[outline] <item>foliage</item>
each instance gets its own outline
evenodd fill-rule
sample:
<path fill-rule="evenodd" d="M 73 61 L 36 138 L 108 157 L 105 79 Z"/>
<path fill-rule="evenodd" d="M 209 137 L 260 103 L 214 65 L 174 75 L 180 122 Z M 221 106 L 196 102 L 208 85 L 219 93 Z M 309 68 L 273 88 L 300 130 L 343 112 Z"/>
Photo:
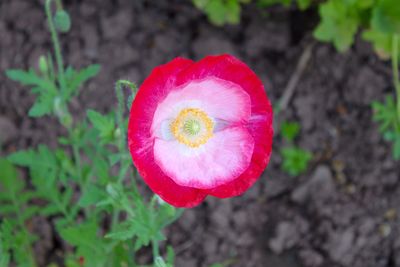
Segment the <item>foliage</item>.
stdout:
<path fill-rule="evenodd" d="M 193 4 L 199 9 L 203 11 L 207 16 L 210 22 L 217 26 L 221 26 L 225 24 L 237 24 L 240 22 L 241 12 L 241 6 L 244 4 L 248 4 L 252 2 L 252 0 L 192 0 Z M 278 4 L 282 4 L 288 6 L 291 4 L 292 0 L 257 0 L 256 2 L 259 7 L 263 8 Z M 312 0 L 296 0 L 298 7 L 303 10 L 309 7 Z"/>
<path fill-rule="evenodd" d="M 67 254 L 64 263 L 66 267 L 139 266 L 135 260 L 135 255 L 138 250 L 149 245 L 153 246 L 154 266 L 172 267 L 174 259 L 173 248 L 168 247 L 165 260 L 159 252 L 159 242 L 164 241 L 163 229 L 181 216 L 183 210 L 176 209 L 156 197 L 148 200 L 139 194 L 136 183 L 137 178 L 132 166 L 126 143 L 126 131 L 125 104 L 123 87 L 129 87 L 133 98 L 136 92 L 136 86 L 128 81 L 118 81 L 116 85 L 118 108 L 107 114 L 102 114 L 94 110 L 88 110 L 85 117 L 78 121 L 71 116 L 68 105 L 71 99 L 79 94 L 79 90 L 86 81 L 98 74 L 100 67 L 93 64 L 78 71 L 71 67 L 64 68 L 57 32 L 67 32 L 72 24 L 68 14 L 62 7 L 60 0 L 56 0 L 56 10 L 54 18 L 51 13 L 51 0 L 46 0 L 46 12 L 54 47 L 55 65 L 51 55 L 39 57 L 38 72 L 32 69 L 28 71 L 16 69 L 6 71 L 8 77 L 32 88 L 32 93 L 38 97 L 28 114 L 33 117 L 48 115 L 56 117 L 66 130 L 66 135 L 59 137 L 57 147 L 53 149 L 41 144 L 35 149 L 20 150 L 8 155 L 7 159 L 0 159 L 0 217 L 5 218 L 0 225 L 0 267 L 12 265 L 31 267 L 37 266 L 32 248 L 36 236 L 29 231 L 27 225 L 33 216 L 39 215 L 53 218 L 54 226 L 60 237 L 76 249 Z M 30 184 L 20 178 L 14 165 L 29 169 Z M 49 266 L 56 266 L 54 262 Z"/>
<path fill-rule="evenodd" d="M 240 4 L 250 2 L 250 0 L 192 0 L 195 6 L 207 14 L 208 18 L 212 23 L 216 25 L 221 26 L 228 23 L 231 24 L 235 24 L 239 23 L 240 19 L 241 8 Z"/>
<path fill-rule="evenodd" d="M 283 138 L 288 141 L 291 142 L 293 142 L 296 137 L 297 137 L 299 133 L 301 128 L 299 123 L 295 122 L 291 122 L 286 121 L 282 122 L 280 132 Z"/>
<path fill-rule="evenodd" d="M 340 51 L 345 51 L 353 44 L 355 34 L 361 29 L 363 29 L 363 38 L 368 41 L 371 42 L 378 54 L 384 57 L 390 55 L 392 47 L 391 35 L 395 33 L 400 33 L 400 7 L 397 0 L 330 0 L 324 1 L 302 0 L 255 0 L 254 2 L 261 8 L 265 8 L 279 4 L 288 7 L 295 2 L 302 11 L 312 6 L 317 6 L 321 20 L 314 32 L 314 36 L 320 41 L 331 42 Z M 226 24 L 237 24 L 240 20 L 241 6 L 253 2 L 250 0 L 192 0 L 196 7 L 203 11 L 212 23 L 219 26 Z"/>
<path fill-rule="evenodd" d="M 386 96 L 386 103 L 381 103 L 377 101 L 373 102 L 372 105 L 374 112 L 373 119 L 380 124 L 379 130 L 383 136 L 385 140 L 393 143 L 393 155 L 394 159 L 399 160 L 400 158 L 400 122 L 399 117 L 397 113 L 396 104 L 392 96 Z"/>
<path fill-rule="evenodd" d="M 25 222 L 38 212 L 39 208 L 28 204 L 35 196 L 35 191 L 25 190 L 23 181 L 19 177 L 15 168 L 10 162 L 4 159 L 0 159 L 0 186 L 1 190 L 0 195 L 0 214 L 7 218 L 1 225 L 0 230 L 0 266 L 7 266 L 11 259 L 12 254 L 14 261 L 20 266 L 34 266 L 34 260 L 31 245 L 35 239 L 34 235 L 28 232 L 25 226 Z"/>
<path fill-rule="evenodd" d="M 311 153 L 307 151 L 297 147 L 285 147 L 280 150 L 281 155 L 283 159 L 282 165 L 282 169 L 289 174 L 293 176 L 297 176 L 303 173 L 307 170 L 309 162 L 310 161 L 312 157 Z"/>
<path fill-rule="evenodd" d="M 281 166 L 282 170 L 292 176 L 297 176 L 303 173 L 307 170 L 309 162 L 312 158 L 312 154 L 308 151 L 294 145 L 294 141 L 300 132 L 301 126 L 296 122 L 289 122 L 285 121 L 281 123 L 280 134 L 283 138 L 288 144 L 288 145 L 280 149 L 280 153 L 282 158 L 282 164 Z"/>

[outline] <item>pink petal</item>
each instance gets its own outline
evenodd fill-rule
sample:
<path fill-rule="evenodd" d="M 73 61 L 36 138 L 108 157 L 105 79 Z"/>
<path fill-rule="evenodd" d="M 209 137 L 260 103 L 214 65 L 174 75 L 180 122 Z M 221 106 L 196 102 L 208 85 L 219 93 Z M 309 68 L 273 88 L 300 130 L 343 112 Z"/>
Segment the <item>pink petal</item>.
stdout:
<path fill-rule="evenodd" d="M 235 123 L 235 122 L 242 123 L 249 119 L 251 112 L 251 107 L 250 96 L 238 85 L 234 83 L 214 77 L 208 77 L 204 79 L 192 81 L 173 90 L 158 106 L 154 116 L 152 127 L 153 132 L 159 130 L 163 121 L 170 119 L 174 119 L 183 108 L 199 108 L 215 119 L 219 119 Z"/>
<path fill-rule="evenodd" d="M 248 167 L 252 157 L 254 146 L 254 140 L 246 128 L 238 126 L 225 129 L 219 132 L 215 133 L 213 137 L 209 139 L 207 143 L 197 148 L 191 148 L 176 141 L 168 141 L 156 138 L 154 146 L 154 157 L 156 162 L 165 173 L 176 183 L 182 186 L 204 189 L 209 189 L 229 182 L 240 176 Z"/>

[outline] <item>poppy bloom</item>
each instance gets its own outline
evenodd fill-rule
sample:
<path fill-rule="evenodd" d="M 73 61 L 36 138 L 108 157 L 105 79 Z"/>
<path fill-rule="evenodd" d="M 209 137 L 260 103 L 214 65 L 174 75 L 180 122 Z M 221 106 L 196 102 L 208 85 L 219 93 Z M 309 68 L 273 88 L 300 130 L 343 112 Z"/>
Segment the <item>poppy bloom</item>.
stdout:
<path fill-rule="evenodd" d="M 192 207 L 198 205 L 208 195 L 224 198 L 240 195 L 248 189 L 258 178 L 266 167 L 270 157 L 273 133 L 272 123 L 273 111 L 261 81 L 252 70 L 242 62 L 230 55 L 209 56 L 197 62 L 182 58 L 177 58 L 166 64 L 155 68 L 139 89 L 131 107 L 128 134 L 129 148 L 135 165 L 148 186 L 165 201 L 177 207 Z"/>

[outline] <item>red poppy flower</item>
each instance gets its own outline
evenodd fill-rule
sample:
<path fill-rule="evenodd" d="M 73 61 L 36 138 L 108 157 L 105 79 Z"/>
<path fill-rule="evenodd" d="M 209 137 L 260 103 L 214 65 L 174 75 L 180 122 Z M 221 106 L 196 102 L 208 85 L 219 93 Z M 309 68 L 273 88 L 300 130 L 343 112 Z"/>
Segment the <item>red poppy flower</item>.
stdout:
<path fill-rule="evenodd" d="M 128 134 L 129 148 L 135 165 L 148 186 L 165 201 L 177 207 L 192 207 L 199 204 L 208 195 L 223 198 L 240 195 L 248 189 L 258 178 L 266 167 L 270 157 L 273 133 L 272 123 L 273 111 L 261 81 L 244 63 L 229 55 L 207 57 L 197 62 L 182 58 L 177 58 L 166 64 L 155 68 L 140 88 L 131 107 Z"/>

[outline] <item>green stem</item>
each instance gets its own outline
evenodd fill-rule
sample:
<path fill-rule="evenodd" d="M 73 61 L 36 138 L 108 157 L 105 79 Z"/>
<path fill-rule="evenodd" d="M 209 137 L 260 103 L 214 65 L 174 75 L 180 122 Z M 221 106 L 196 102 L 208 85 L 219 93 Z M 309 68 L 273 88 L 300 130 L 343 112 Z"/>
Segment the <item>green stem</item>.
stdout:
<path fill-rule="evenodd" d="M 128 153 L 126 143 L 126 136 L 127 128 L 124 120 L 125 104 L 125 99 L 123 91 L 123 86 L 128 86 L 132 90 L 135 95 L 136 91 L 136 87 L 135 84 L 127 80 L 118 80 L 115 86 L 116 94 L 118 102 L 117 113 L 117 123 L 120 130 L 121 135 L 119 141 L 119 153 L 123 154 Z M 127 170 L 124 163 L 124 160 L 122 160 L 121 165 L 121 169 L 119 173 L 118 182 L 121 184 L 125 176 Z"/>
<path fill-rule="evenodd" d="M 56 29 L 54 24 L 53 19 L 51 12 L 51 4 L 52 0 L 46 0 L 45 7 L 46 14 L 53 44 L 54 48 L 55 56 L 57 65 L 58 75 L 57 74 L 59 84 L 62 92 L 65 92 L 66 88 L 66 86 L 64 74 L 64 68 L 62 56 L 61 52 L 61 48 Z M 62 8 L 61 1 L 57 0 L 56 3 L 58 9 Z"/>
<path fill-rule="evenodd" d="M 393 78 L 396 91 L 397 112 L 398 118 L 399 123 L 400 121 L 400 89 L 399 68 L 399 41 L 399 35 L 395 34 L 393 37 L 392 48 L 392 62 Z"/>
<path fill-rule="evenodd" d="M 159 250 L 159 244 L 157 240 L 153 239 L 152 240 L 152 248 L 153 254 L 154 264 L 156 261 L 157 257 L 161 256 L 160 255 Z"/>
<path fill-rule="evenodd" d="M 126 140 L 126 126 L 123 119 L 124 115 L 125 108 L 125 100 L 123 92 L 123 88 L 124 86 L 128 86 L 134 92 L 132 93 L 136 93 L 136 88 L 135 84 L 127 80 L 118 80 L 115 86 L 116 94 L 118 102 L 117 115 L 117 122 L 119 127 L 121 131 L 120 147 L 120 152 L 126 151 L 126 146 L 125 148 Z"/>

